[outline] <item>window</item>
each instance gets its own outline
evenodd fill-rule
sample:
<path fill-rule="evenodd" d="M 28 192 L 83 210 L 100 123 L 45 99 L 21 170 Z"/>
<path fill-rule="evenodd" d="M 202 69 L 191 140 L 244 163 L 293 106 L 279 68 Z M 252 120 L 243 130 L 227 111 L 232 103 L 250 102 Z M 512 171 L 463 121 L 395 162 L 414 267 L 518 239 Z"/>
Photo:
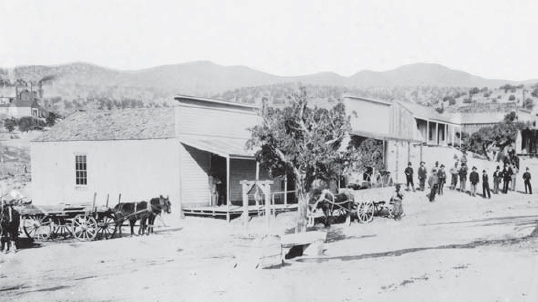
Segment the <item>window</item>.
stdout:
<path fill-rule="evenodd" d="M 75 158 L 75 163 L 76 181 L 76 185 L 87 185 L 87 160 L 86 155 L 76 155 Z"/>

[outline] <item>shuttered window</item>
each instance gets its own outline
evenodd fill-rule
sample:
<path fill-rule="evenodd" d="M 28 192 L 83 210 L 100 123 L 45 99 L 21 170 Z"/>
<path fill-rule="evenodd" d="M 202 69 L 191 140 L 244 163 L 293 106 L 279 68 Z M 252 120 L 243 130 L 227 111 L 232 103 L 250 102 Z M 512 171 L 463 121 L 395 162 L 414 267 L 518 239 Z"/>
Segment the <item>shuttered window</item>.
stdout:
<path fill-rule="evenodd" d="M 76 185 L 87 185 L 87 159 L 86 155 L 76 155 L 75 158 L 75 171 Z"/>

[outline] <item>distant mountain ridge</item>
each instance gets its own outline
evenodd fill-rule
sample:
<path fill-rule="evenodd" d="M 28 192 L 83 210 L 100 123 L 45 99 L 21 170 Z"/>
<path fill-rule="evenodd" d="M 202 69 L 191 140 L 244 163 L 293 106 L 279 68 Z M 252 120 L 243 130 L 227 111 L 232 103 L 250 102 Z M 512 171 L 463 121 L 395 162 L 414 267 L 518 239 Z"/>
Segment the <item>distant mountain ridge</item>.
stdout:
<path fill-rule="evenodd" d="M 349 77 L 339 75 L 333 72 L 324 72 L 313 74 L 297 76 L 282 76 L 274 75 L 243 66 L 222 66 L 209 61 L 197 61 L 187 63 L 161 66 L 131 71 L 117 70 L 86 63 L 75 63 L 53 66 L 22 66 L 8 69 L 0 67 L 0 79 L 15 81 L 19 79 L 36 83 L 43 79 L 47 79 L 61 85 L 68 84 L 87 86 L 149 88 L 175 93 L 189 94 L 207 96 L 242 87 L 260 86 L 296 82 L 312 85 L 356 87 L 402 87 L 425 86 L 448 87 L 496 87 L 508 83 L 512 84 L 523 83 L 509 80 L 489 79 L 473 75 L 463 71 L 453 70 L 439 64 L 421 63 L 405 65 L 392 70 L 378 72 L 365 70 L 360 71 Z"/>

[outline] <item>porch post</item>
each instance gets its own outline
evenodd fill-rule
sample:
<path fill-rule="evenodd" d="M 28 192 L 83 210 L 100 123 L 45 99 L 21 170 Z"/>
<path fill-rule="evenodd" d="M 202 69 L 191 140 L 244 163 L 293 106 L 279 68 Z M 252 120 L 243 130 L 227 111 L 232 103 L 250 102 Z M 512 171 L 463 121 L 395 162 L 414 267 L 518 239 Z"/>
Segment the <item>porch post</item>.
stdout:
<path fill-rule="evenodd" d="M 426 134 L 426 143 L 428 146 L 428 144 L 430 140 L 429 131 L 430 131 L 429 126 L 429 120 L 426 120 L 427 124 L 426 131 L 427 129 Z"/>
<path fill-rule="evenodd" d="M 439 124 L 438 122 L 436 123 L 435 134 L 436 134 L 435 139 L 436 145 L 439 145 L 439 133 L 438 129 Z"/>
<path fill-rule="evenodd" d="M 228 155 L 226 158 L 226 187 L 227 185 L 226 192 L 226 198 L 227 212 L 226 217 L 228 224 L 230 221 L 230 176 L 230 158 Z"/>

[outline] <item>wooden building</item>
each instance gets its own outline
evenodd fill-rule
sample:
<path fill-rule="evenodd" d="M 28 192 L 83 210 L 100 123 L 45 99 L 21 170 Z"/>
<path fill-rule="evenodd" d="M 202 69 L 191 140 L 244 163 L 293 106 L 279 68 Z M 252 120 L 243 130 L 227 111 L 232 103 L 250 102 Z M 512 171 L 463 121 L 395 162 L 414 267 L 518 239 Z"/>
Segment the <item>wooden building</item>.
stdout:
<path fill-rule="evenodd" d="M 176 96 L 177 106 L 168 108 L 152 108 L 86 112 L 80 112 L 70 116 L 36 139 L 31 143 L 33 196 L 35 204 L 80 203 L 90 202 L 96 192 L 100 203 L 104 205 L 104 198 L 110 193 L 115 203 L 120 193 L 123 201 L 138 201 L 161 195 L 169 195 L 176 211 L 181 208 L 187 213 L 198 213 L 229 217 L 235 214 L 241 214 L 242 188 L 239 182 L 243 180 L 268 179 L 267 173 L 259 168 L 251 151 L 245 149 L 245 144 L 250 136 L 248 129 L 259 122 L 254 106 L 194 97 Z M 285 181 L 279 180 L 272 185 L 272 199 L 284 209 L 288 207 Z M 220 178 L 224 206 L 218 207 L 212 196 L 210 178 Z M 256 196 L 249 194 L 251 205 L 256 203 Z"/>
<path fill-rule="evenodd" d="M 399 182 L 403 182 L 403 172 L 408 162 L 420 162 L 422 151 L 422 137 L 415 125 L 415 120 L 411 111 L 404 107 L 399 103 L 376 100 L 353 96 L 345 96 L 344 101 L 347 113 L 350 117 L 350 121 L 352 129 L 352 136 L 367 138 L 372 138 L 383 142 L 383 161 L 386 171 L 390 172 L 394 181 Z"/>

